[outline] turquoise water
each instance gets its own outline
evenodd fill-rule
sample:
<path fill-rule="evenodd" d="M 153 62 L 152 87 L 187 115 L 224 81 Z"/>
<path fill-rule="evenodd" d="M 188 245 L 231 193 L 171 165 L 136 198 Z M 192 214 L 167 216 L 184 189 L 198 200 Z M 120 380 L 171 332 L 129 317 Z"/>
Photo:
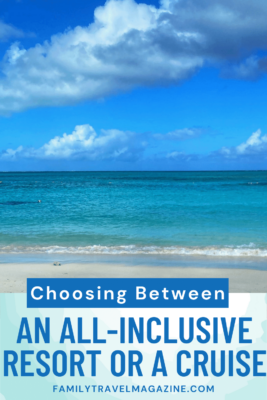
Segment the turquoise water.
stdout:
<path fill-rule="evenodd" d="M 267 257 L 267 172 L 61 172 L 46 172 L 42 173 L 0 173 L 0 242 L 0 254 L 109 254 L 198 255 L 238 257 Z"/>

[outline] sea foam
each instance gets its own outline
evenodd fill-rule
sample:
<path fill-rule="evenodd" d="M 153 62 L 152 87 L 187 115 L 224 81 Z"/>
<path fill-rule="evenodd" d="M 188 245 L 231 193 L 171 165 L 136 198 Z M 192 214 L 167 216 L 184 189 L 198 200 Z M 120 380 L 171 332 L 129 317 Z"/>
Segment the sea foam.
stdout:
<path fill-rule="evenodd" d="M 256 248 L 252 242 L 251 244 L 232 247 L 233 246 L 218 247 L 220 246 L 198 247 L 164 246 L 142 246 L 132 245 L 110 246 L 106 246 L 96 245 L 79 247 L 69 246 L 6 246 L 0 247 L 0 254 L 25 254 L 29 253 L 34 254 L 57 254 L 98 255 L 160 255 L 195 256 L 227 257 L 267 257 L 267 248 Z"/>

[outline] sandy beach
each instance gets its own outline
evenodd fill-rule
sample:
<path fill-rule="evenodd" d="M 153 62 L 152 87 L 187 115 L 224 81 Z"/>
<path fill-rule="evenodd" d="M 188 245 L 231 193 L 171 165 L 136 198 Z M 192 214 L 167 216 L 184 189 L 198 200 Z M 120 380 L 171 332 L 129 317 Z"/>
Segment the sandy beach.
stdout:
<path fill-rule="evenodd" d="M 146 278 L 150 277 L 161 278 L 229 278 L 230 282 L 230 292 L 235 293 L 267 293 L 267 271 L 261 271 L 245 269 L 235 269 L 195 268 L 163 267 L 159 266 L 155 267 L 147 266 L 131 266 L 120 264 L 88 263 L 63 264 L 59 266 L 55 266 L 51 263 L 33 264 L 35 263 L 22 264 L 16 263 L 4 263 L 0 265 L 0 293 L 19 293 L 26 292 L 26 279 L 29 278 L 114 278 L 139 278 Z"/>

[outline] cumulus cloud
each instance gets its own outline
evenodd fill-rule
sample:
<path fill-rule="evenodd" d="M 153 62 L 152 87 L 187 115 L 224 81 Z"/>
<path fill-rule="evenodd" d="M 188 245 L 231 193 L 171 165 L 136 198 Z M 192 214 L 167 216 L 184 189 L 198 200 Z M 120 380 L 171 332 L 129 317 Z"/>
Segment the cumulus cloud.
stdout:
<path fill-rule="evenodd" d="M 247 140 L 236 146 L 230 147 L 225 146 L 218 150 L 207 154 L 190 153 L 188 154 L 182 151 L 175 150 L 167 153 L 163 156 L 161 154 L 162 165 L 166 165 L 170 167 L 170 169 L 197 170 L 222 170 L 226 169 L 231 170 L 240 169 L 244 170 L 253 169 L 267 169 L 267 134 L 262 134 L 261 130 L 259 129 L 252 134 Z"/>
<path fill-rule="evenodd" d="M 246 141 L 235 147 L 224 147 L 218 152 L 226 158 L 238 158 L 250 156 L 252 157 L 254 156 L 258 157 L 261 156 L 267 160 L 267 134 L 263 135 L 260 129 L 256 130 Z"/>
<path fill-rule="evenodd" d="M 24 35 L 23 31 L 20 30 L 15 27 L 0 20 L 0 42 L 9 40 L 11 38 L 20 38 L 24 36 Z"/>
<path fill-rule="evenodd" d="M 20 146 L 16 149 L 8 149 L 3 151 L 0 155 L 0 159 L 7 161 L 13 161 L 21 159 L 58 160 L 73 160 L 77 159 L 106 160 L 136 161 L 142 154 L 146 146 L 146 141 L 142 140 L 135 134 L 131 132 L 124 132 L 116 129 L 110 130 L 102 130 L 99 136 L 90 125 L 80 125 L 75 127 L 74 131 L 70 134 L 65 133 L 61 136 L 57 136 L 52 139 L 41 147 L 37 149 L 33 148 L 27 148 Z"/>
<path fill-rule="evenodd" d="M 182 128 L 184 129 L 179 129 L 169 132 L 166 134 L 155 134 L 154 137 L 159 140 L 163 140 L 178 141 L 190 139 L 198 137 L 206 132 L 206 130 L 202 128 Z"/>
<path fill-rule="evenodd" d="M 208 154 L 199 154 L 192 151 L 188 153 L 181 150 L 178 139 L 170 141 L 166 133 L 166 141 L 163 147 L 164 134 L 159 142 L 152 134 L 139 134 L 129 131 L 123 131 L 115 129 L 102 130 L 98 134 L 91 125 L 77 125 L 71 134 L 64 133 L 60 136 L 56 136 L 39 148 L 32 148 L 21 146 L 15 149 L 10 148 L 0 152 L 0 162 L 22 166 L 29 161 L 35 162 L 35 165 L 48 165 L 52 162 L 57 162 L 61 165 L 65 165 L 64 169 L 71 169 L 71 165 L 83 161 L 90 161 L 96 166 L 100 168 L 104 165 L 111 167 L 111 161 L 114 168 L 119 165 L 132 169 L 183 169 L 219 169 L 234 169 L 247 169 L 252 168 L 261 169 L 266 168 L 267 156 L 267 135 L 258 130 L 253 133 L 246 141 L 234 147 L 224 147 Z M 180 138 L 180 143 L 185 139 Z"/>
<path fill-rule="evenodd" d="M 17 43 L 13 44 L 7 52 L 2 63 L 2 71 L 3 77 L 0 81 L 0 112 L 3 114 L 39 106 L 56 106 L 72 104 L 85 100 L 99 99 L 114 93 L 142 86 L 177 84 L 189 78 L 207 62 L 218 63 L 236 62 L 243 58 L 251 56 L 258 50 L 267 50 L 267 26 L 266 22 L 267 4 L 265 0 L 213 0 L 162 0 L 159 8 L 145 4 L 138 4 L 133 0 L 108 0 L 104 6 L 96 8 L 93 23 L 85 27 L 77 27 L 53 36 L 50 40 L 29 49 L 25 49 Z"/>
<path fill-rule="evenodd" d="M 265 152 L 267 151 L 267 135 L 262 135 L 262 133 L 260 129 L 259 129 L 251 135 L 245 143 L 243 143 L 236 147 L 236 150 L 238 154 L 251 154 Z"/>
<path fill-rule="evenodd" d="M 250 135 L 246 141 L 243 142 L 236 146 L 230 147 L 225 146 L 218 150 L 205 155 L 194 153 L 188 154 L 182 151 L 176 150 L 168 152 L 164 155 L 161 155 L 163 161 L 164 157 L 167 162 L 171 162 L 180 168 L 181 164 L 184 169 L 194 166 L 198 169 L 242 169 L 265 169 L 267 166 L 267 134 L 263 134 L 261 130 L 259 129 Z"/>

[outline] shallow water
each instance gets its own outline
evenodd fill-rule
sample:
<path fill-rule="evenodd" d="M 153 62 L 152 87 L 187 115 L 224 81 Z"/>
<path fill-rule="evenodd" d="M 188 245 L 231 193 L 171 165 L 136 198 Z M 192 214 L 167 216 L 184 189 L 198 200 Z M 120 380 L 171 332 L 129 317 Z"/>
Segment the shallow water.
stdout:
<path fill-rule="evenodd" d="M 267 172 L 46 172 L 44 173 L 0 173 L 0 250 L 1 254 L 68 254 L 73 256 L 101 254 L 140 255 L 204 256 L 215 257 L 253 257 L 267 260 Z"/>

